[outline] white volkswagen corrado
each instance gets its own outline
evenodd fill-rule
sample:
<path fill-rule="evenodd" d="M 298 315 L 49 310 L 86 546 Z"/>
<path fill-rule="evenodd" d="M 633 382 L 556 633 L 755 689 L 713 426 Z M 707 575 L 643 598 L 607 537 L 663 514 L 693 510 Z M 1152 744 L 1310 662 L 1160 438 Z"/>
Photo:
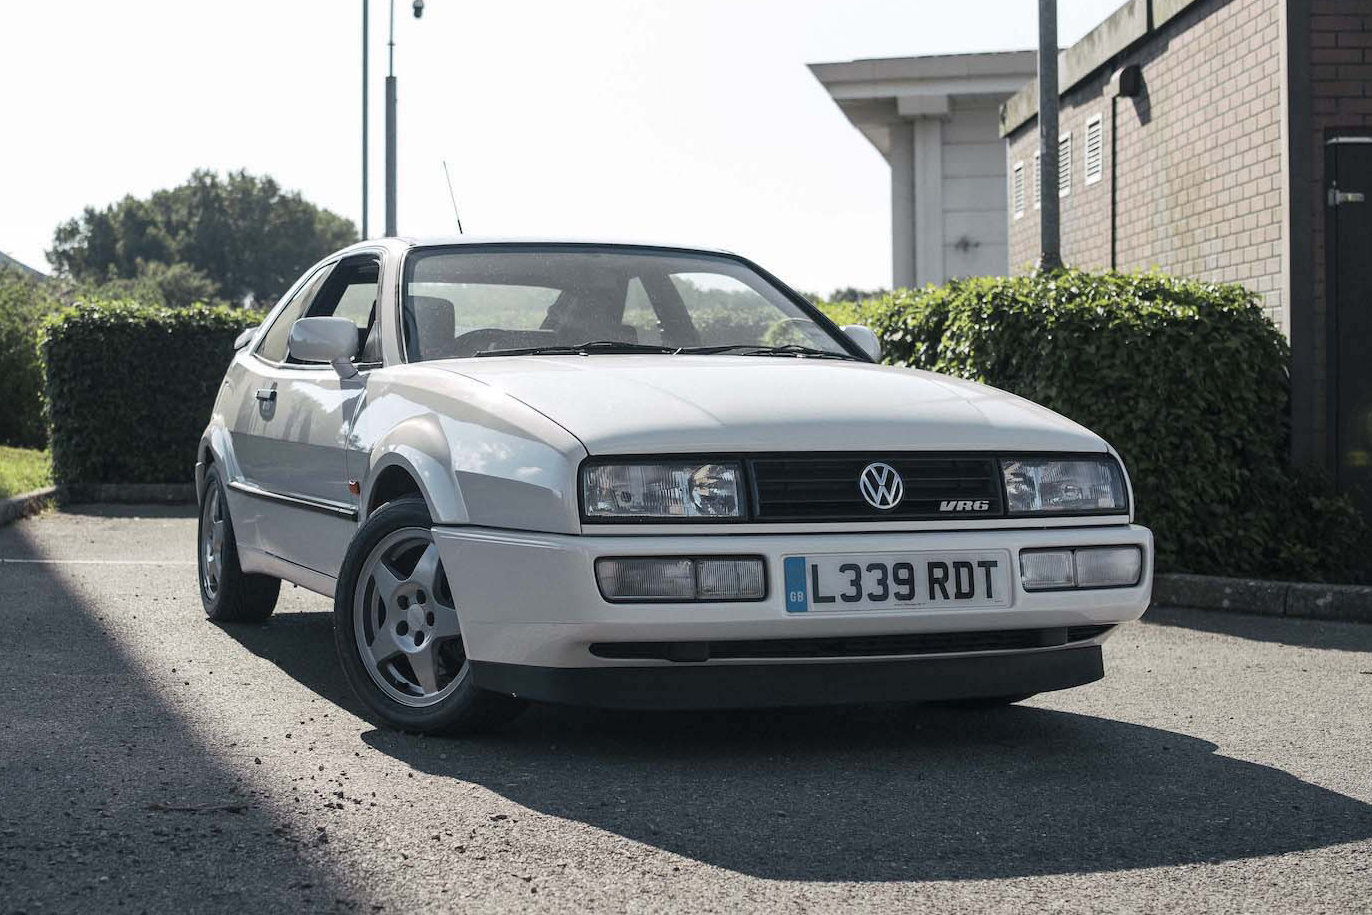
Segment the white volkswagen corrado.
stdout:
<path fill-rule="evenodd" d="M 936 374 L 878 365 L 878 340 L 866 327 L 838 327 L 753 262 L 724 252 L 658 246 L 458 239 L 427 242 L 391 238 L 347 248 L 308 270 L 259 327 L 241 338 L 197 453 L 199 588 L 211 619 L 260 622 L 274 610 L 281 579 L 333 597 L 337 650 L 349 683 L 382 721 L 405 730 L 460 732 L 514 715 L 526 699 L 617 707 L 682 708 L 940 700 L 991 706 L 1101 678 L 1103 641 L 1114 625 L 1140 617 L 1150 600 L 1152 534 L 1133 522 L 1128 476 L 1111 447 L 1080 425 L 1008 393 Z"/>

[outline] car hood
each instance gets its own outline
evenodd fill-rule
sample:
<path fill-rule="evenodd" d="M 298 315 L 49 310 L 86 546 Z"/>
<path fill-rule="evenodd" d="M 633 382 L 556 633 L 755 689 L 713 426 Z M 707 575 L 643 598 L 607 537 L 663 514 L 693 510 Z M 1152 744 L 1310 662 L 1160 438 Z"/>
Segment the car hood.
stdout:
<path fill-rule="evenodd" d="M 579 438 L 592 455 L 721 451 L 908 450 L 1105 451 L 1105 442 L 1079 424 L 1016 396 L 986 386 L 923 371 L 846 361 L 773 357 L 667 355 L 596 355 L 469 358 L 425 363 L 482 382 L 544 414 Z"/>

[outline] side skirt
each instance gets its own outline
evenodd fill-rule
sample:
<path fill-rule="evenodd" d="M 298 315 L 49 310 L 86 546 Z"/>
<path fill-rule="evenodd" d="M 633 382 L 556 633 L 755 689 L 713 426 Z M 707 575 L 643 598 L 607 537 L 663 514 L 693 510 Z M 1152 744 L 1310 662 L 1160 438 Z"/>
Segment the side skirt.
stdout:
<path fill-rule="evenodd" d="M 337 582 L 335 578 L 289 561 L 270 553 L 240 546 L 239 551 L 240 565 L 245 572 L 265 574 L 290 582 L 313 592 L 333 598 Z"/>

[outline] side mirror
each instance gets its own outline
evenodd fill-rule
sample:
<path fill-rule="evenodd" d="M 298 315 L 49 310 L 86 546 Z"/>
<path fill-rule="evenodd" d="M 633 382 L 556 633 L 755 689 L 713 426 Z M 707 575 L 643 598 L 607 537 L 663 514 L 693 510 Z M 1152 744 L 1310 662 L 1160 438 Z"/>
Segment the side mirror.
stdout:
<path fill-rule="evenodd" d="M 233 347 L 235 351 L 242 349 L 251 343 L 255 336 L 261 328 L 261 324 L 254 327 L 246 329 L 240 333 L 234 342 Z"/>
<path fill-rule="evenodd" d="M 297 320 L 291 329 L 288 340 L 288 349 L 291 355 L 302 362 L 331 364 L 341 378 L 350 378 L 359 374 L 351 361 L 357 354 L 359 345 L 357 327 L 351 320 L 337 317 L 308 317 Z"/>
<path fill-rule="evenodd" d="M 841 330 L 854 342 L 874 361 L 880 362 L 882 354 L 880 341 L 875 332 L 866 326 L 854 324 L 842 326 Z"/>

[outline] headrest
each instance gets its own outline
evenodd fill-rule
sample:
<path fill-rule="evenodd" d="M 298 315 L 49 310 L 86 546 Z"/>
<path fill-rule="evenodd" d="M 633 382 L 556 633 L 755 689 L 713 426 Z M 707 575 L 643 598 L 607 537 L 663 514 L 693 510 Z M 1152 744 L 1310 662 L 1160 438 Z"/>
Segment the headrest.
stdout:
<path fill-rule="evenodd" d="M 456 332 L 454 303 L 447 299 L 431 296 L 412 296 L 411 300 L 417 348 L 423 358 L 440 358 L 450 355 Z"/>

